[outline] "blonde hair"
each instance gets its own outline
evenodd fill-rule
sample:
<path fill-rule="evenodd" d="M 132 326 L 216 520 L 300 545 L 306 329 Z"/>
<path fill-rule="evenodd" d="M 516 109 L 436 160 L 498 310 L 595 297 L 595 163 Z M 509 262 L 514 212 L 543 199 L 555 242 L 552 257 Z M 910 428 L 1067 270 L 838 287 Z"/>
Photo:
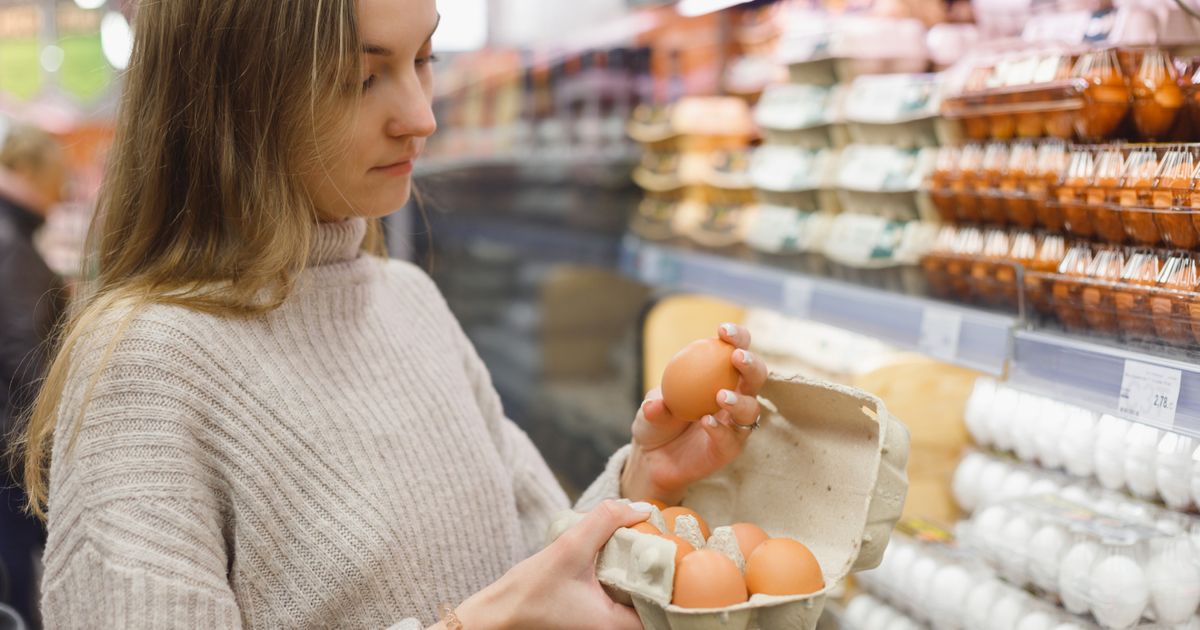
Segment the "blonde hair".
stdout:
<path fill-rule="evenodd" d="M 229 317 L 258 315 L 276 308 L 287 298 L 297 273 L 303 268 L 319 217 L 300 175 L 325 167 L 321 147 L 345 135 L 347 111 L 355 111 L 362 51 L 354 0 L 190 0 L 179 2 L 143 0 L 135 13 L 135 46 L 126 76 L 113 147 L 90 236 L 89 286 L 62 333 L 23 440 L 24 476 L 31 512 L 45 519 L 50 453 L 62 395 L 68 383 L 72 355 L 82 336 L 113 308 L 129 309 L 104 355 L 110 355 L 122 333 L 141 308 L 151 304 L 171 304 Z M 381 254 L 382 242 L 378 222 L 373 220 L 364 249 Z M 97 369 L 84 395 L 85 404 L 100 374 Z M 77 437 L 83 411 L 79 411 L 71 438 Z"/>
<path fill-rule="evenodd" d="M 38 174 L 49 168 L 58 166 L 62 160 L 62 150 L 57 140 L 49 134 L 33 126 L 20 124 L 15 124 L 0 136 L 0 168 L 32 174 Z"/>

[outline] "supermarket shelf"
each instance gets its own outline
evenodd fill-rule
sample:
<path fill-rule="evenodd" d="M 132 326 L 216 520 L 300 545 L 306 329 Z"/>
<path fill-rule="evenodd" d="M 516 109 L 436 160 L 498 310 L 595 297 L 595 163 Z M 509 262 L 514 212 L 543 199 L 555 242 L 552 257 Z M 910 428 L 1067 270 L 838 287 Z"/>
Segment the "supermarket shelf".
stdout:
<path fill-rule="evenodd" d="M 1200 364 L 1104 345 L 1047 332 L 1016 331 L 1009 371 L 1009 382 L 1019 388 L 1103 413 L 1118 415 L 1159 428 L 1200 438 Z"/>
<path fill-rule="evenodd" d="M 622 269 L 628 274 L 650 285 L 664 289 L 705 293 L 740 303 L 777 310 L 789 315 L 825 323 L 877 338 L 905 348 L 921 351 L 937 358 L 997 376 L 1003 375 L 1010 352 L 1010 342 L 1016 318 L 928 299 L 858 286 L 749 262 L 651 243 L 627 235 L 622 245 Z"/>
<path fill-rule="evenodd" d="M 440 242 L 459 243 L 477 243 L 482 242 L 500 244 L 525 252 L 528 256 L 539 260 L 611 268 L 616 267 L 620 251 L 620 236 L 608 235 L 591 230 L 543 224 L 532 221 L 518 221 L 502 218 L 483 219 L 479 217 L 447 219 L 434 215 L 430 218 L 434 235 Z"/>

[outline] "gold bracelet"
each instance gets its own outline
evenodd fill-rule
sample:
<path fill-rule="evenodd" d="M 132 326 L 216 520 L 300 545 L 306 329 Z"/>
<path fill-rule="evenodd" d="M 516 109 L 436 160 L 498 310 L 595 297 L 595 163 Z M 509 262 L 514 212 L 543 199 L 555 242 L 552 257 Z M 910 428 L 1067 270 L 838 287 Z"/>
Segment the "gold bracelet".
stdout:
<path fill-rule="evenodd" d="M 446 630 L 464 630 L 463 625 L 455 613 L 454 607 L 449 604 L 444 603 L 439 606 L 439 613 L 441 616 L 441 623 L 445 626 Z"/>

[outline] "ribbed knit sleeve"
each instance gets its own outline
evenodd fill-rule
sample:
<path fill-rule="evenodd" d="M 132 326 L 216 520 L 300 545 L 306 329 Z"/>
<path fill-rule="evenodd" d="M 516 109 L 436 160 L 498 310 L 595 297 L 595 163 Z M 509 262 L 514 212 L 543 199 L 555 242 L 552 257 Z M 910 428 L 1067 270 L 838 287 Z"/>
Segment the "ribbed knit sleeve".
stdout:
<path fill-rule="evenodd" d="M 196 389 L 197 381 L 178 344 L 157 343 L 138 329 L 107 362 L 81 419 L 83 393 L 90 378 L 76 378 L 66 392 L 61 409 L 56 441 L 51 479 L 50 540 L 43 584 L 43 613 L 48 628 L 241 628 L 242 617 L 227 578 L 228 569 L 220 479 L 211 462 L 206 436 L 210 410 Z M 97 367 L 105 344 L 85 346 L 77 353 L 83 375 Z"/>

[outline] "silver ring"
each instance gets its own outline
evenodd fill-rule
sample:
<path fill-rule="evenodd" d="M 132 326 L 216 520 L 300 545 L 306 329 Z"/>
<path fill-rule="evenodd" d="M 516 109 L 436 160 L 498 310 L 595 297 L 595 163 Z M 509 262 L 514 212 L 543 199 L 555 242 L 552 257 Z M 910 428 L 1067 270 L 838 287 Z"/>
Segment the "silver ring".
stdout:
<path fill-rule="evenodd" d="M 731 423 L 735 428 L 740 430 L 747 431 L 753 431 L 757 429 L 761 426 L 761 413 L 755 420 L 752 424 L 748 424 L 744 425 L 735 421 Z"/>

